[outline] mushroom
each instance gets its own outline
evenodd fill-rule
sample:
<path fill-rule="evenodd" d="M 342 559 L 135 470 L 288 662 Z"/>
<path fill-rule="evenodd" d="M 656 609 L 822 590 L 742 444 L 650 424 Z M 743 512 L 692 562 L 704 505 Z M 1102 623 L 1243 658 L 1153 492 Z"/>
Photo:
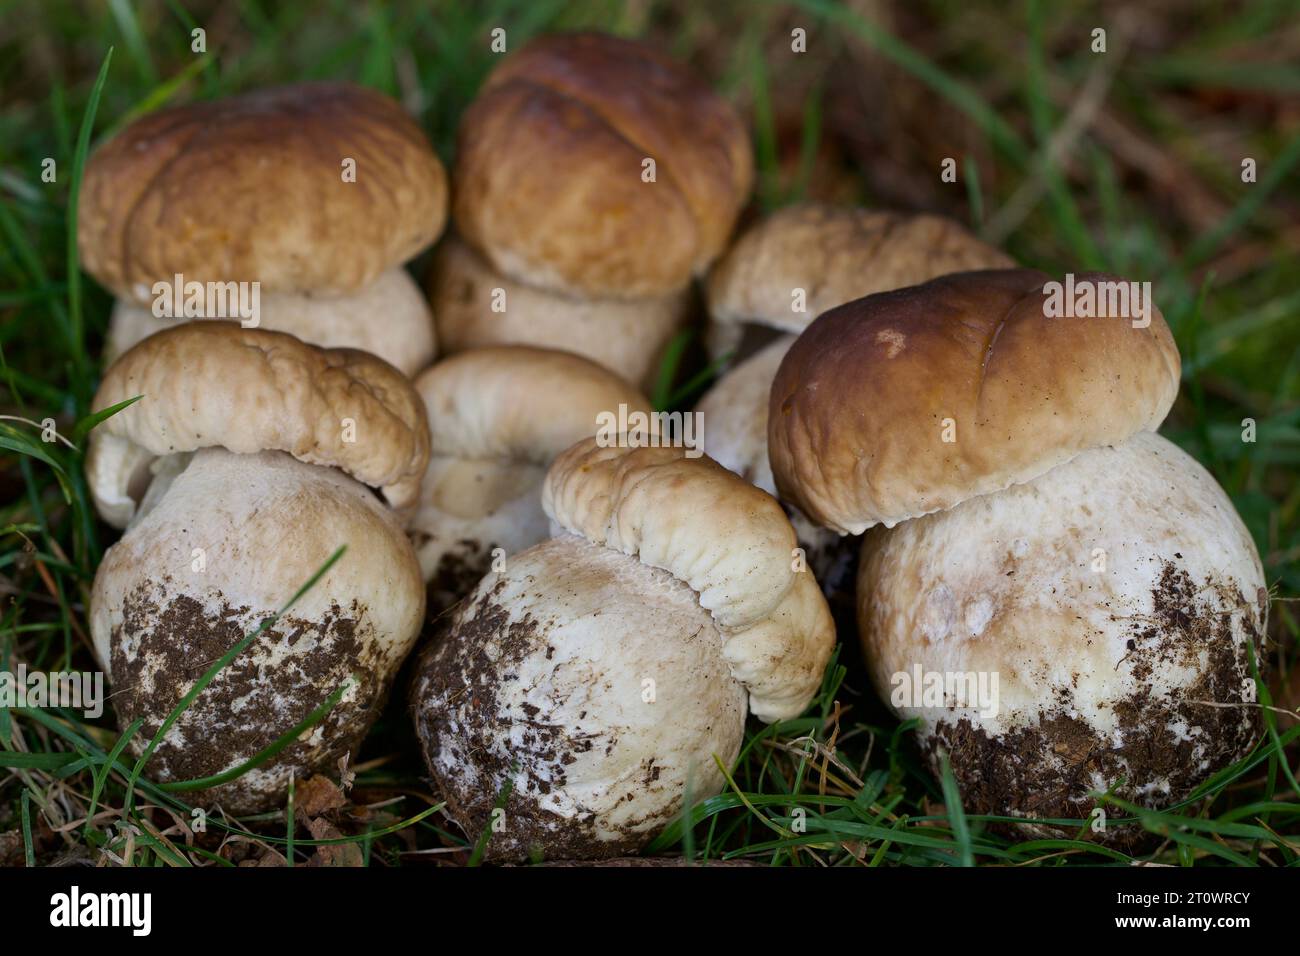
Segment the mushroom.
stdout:
<path fill-rule="evenodd" d="M 685 289 L 721 252 L 752 186 L 753 160 L 747 133 L 733 108 L 673 61 L 643 43 L 596 33 L 571 33 L 539 37 L 497 66 L 463 117 L 459 131 L 453 215 L 459 237 L 479 258 L 456 246 L 435 260 L 429 288 L 442 333 L 455 343 L 492 344 L 519 343 L 568 349 L 604 362 L 631 382 L 644 383 L 658 353 L 684 318 Z M 634 342 L 623 346 L 609 341 L 636 324 Z M 589 332 L 594 320 L 607 319 L 606 331 Z"/>
<path fill-rule="evenodd" d="M 430 363 L 435 351 L 434 324 L 418 286 L 401 266 L 438 238 L 446 219 L 446 173 L 417 124 L 393 100 L 373 91 L 344 84 L 301 84 L 157 111 L 136 120 L 96 151 L 87 164 L 78 211 L 78 243 L 83 267 L 119 297 L 110 322 L 106 353 L 110 361 L 150 333 L 190 318 L 239 318 L 245 325 L 289 332 L 313 344 L 370 350 L 409 375 Z"/>
<path fill-rule="evenodd" d="M 358 745 L 380 711 L 393 677 L 417 637 L 425 607 L 418 561 L 397 514 L 368 485 L 397 507 L 413 508 L 429 450 L 424 407 L 410 382 L 385 362 L 362 351 L 318 349 L 282 333 L 205 320 L 158 332 L 126 352 L 107 372 L 92 405 L 98 411 L 143 395 L 94 429 L 87 459 L 87 482 L 104 518 L 128 531 L 104 554 L 91 595 L 90 624 L 95 652 L 115 688 L 115 708 L 122 728 L 143 721 L 129 745 L 138 756 L 181 700 L 215 661 L 289 602 L 342 544 L 348 549 L 296 602 L 217 675 L 162 737 L 149 768 L 159 781 L 197 780 L 238 768 L 304 720 L 346 684 L 339 702 L 293 743 L 248 773 L 199 793 L 233 813 L 253 812 L 281 804 L 290 781 L 329 768 Z"/>
<path fill-rule="evenodd" d="M 1154 433 L 1176 398 L 1181 362 L 1160 311 L 1131 304 L 1094 318 L 1048 318 L 1049 277 L 1029 269 L 963 273 L 849 303 L 819 317 L 789 349 L 772 386 L 768 435 L 776 484 L 806 515 L 825 526 L 852 534 L 882 524 L 865 537 L 858 583 L 859 628 L 875 686 L 901 718 L 919 717 L 922 747 L 937 773 L 946 753 L 969 813 L 1080 821 L 1070 828 L 1033 823 L 1032 833 L 1071 836 L 1088 822 L 1110 843 L 1135 840 L 1128 828 L 1105 829 L 1092 794 L 1107 790 L 1145 807 L 1160 807 L 1184 798 L 1200 783 L 1250 750 L 1258 723 L 1247 655 L 1260 653 L 1267 606 L 1261 566 L 1253 543 L 1225 494 L 1193 459 Z M 1117 277 L 1091 273 L 1074 280 L 1101 289 Z"/>
<path fill-rule="evenodd" d="M 577 352 L 631 381 L 650 387 L 664 345 L 688 318 L 691 301 L 688 287 L 667 296 L 628 300 L 577 298 L 556 294 L 495 272 L 478 253 L 452 234 L 438 244 L 428 276 L 428 291 L 437 319 L 439 345 L 447 355 L 504 343 L 520 343 Z"/>
<path fill-rule="evenodd" d="M 547 474 L 542 504 L 560 534 L 509 559 L 503 572 L 488 575 L 450 618 L 445 633 L 421 655 L 412 690 L 413 716 L 429 770 L 455 818 L 467 834 L 491 833 L 485 852 L 491 858 L 613 857 L 640 849 L 689 803 L 718 793 L 742 742 L 746 708 L 766 722 L 793 717 L 806 708 L 818 687 L 835 638 L 829 611 L 812 575 L 792 560 L 795 536 L 776 500 L 704 457 L 688 458 L 684 448 L 603 446 L 593 436 L 560 454 Z"/>
<path fill-rule="evenodd" d="M 1014 266 L 1009 256 L 977 239 L 956 222 L 940 216 L 873 210 L 806 201 L 784 207 L 745 231 L 709 275 L 707 291 L 709 313 L 708 348 L 714 360 L 740 360 L 785 333 L 788 342 L 822 312 L 863 296 L 916 284 L 948 273 Z"/>
<path fill-rule="evenodd" d="M 720 463 L 775 496 L 767 445 L 767 407 L 771 383 L 789 346 L 812 319 L 828 309 L 872 293 L 911 285 L 951 272 L 1013 265 L 1005 254 L 979 241 L 956 223 L 938 216 L 894 213 L 808 202 L 784 207 L 745 232 L 710 273 L 707 289 L 710 320 L 708 343 L 714 361 L 725 366 L 735 357 L 742 359 L 715 383 L 696 408 L 705 421 L 705 450 Z M 793 509 L 790 517 L 819 581 L 833 601 L 851 605 L 857 544 L 816 526 Z"/>
<path fill-rule="evenodd" d="M 620 409 L 647 416 L 648 433 L 655 431 L 649 400 L 605 367 L 568 352 L 522 346 L 497 346 L 468 351 L 443 360 L 422 373 L 414 383 L 426 406 L 430 420 L 431 454 L 413 527 L 424 578 L 431 583 L 431 607 L 437 612 L 465 596 L 498 559 L 548 539 L 550 526 L 539 497 L 550 461 L 580 438 L 596 435 L 605 414 L 617 421 Z"/>

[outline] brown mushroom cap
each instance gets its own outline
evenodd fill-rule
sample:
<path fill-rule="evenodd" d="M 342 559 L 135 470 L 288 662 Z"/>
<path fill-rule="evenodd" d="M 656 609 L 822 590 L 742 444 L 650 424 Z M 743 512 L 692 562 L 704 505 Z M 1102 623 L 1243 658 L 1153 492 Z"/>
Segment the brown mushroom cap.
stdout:
<path fill-rule="evenodd" d="M 436 238 L 445 223 L 447 192 L 445 171 L 419 127 L 393 100 L 376 92 L 345 84 L 322 83 L 280 87 L 154 112 L 136 121 L 95 152 L 86 168 L 78 212 L 78 244 L 84 268 L 120 296 L 149 302 L 151 284 L 180 274 L 195 281 L 261 281 L 264 291 L 347 293 L 361 288 L 385 270 L 414 256 Z M 356 182 L 343 180 L 344 160 L 356 160 Z"/>
<path fill-rule="evenodd" d="M 979 240 L 956 222 L 940 216 L 908 214 L 807 202 L 783 207 L 744 232 L 711 271 L 706 289 L 710 316 L 709 349 L 715 358 L 733 351 L 740 343 L 743 325 L 752 324 L 797 334 L 823 311 L 864 296 L 912 285 L 949 273 L 1015 266 L 1014 259 Z M 797 288 L 804 291 L 803 311 L 795 311 L 793 293 Z"/>
<path fill-rule="evenodd" d="M 429 453 L 429 434 L 424 404 L 412 384 L 396 369 L 371 354 L 352 349 L 319 349 L 285 333 L 243 328 L 234 322 L 198 321 L 156 333 L 126 352 L 106 373 L 91 407 L 97 412 L 141 395 L 141 399 L 107 419 L 94 430 L 86 464 L 88 483 L 101 515 L 112 524 L 124 527 L 135 511 L 131 485 L 155 458 L 218 446 L 242 454 L 279 449 L 304 462 L 339 468 L 365 484 L 381 489 L 389 503 L 400 509 L 415 505 Z"/>
<path fill-rule="evenodd" d="M 1178 351 L 1162 315 L 1153 305 L 1145 328 L 1130 317 L 1074 318 L 1045 316 L 1045 274 L 1027 269 L 957 273 L 917 286 L 862 298 L 823 314 L 796 340 L 779 367 L 770 396 L 768 430 L 770 460 L 779 493 L 820 525 L 855 534 L 878 523 L 894 524 L 1035 478 L 1083 450 L 1122 442 L 1138 431 L 1157 429 L 1175 399 L 1181 374 Z M 1085 273 L 1076 282 L 1123 282 L 1107 274 Z"/>
<path fill-rule="evenodd" d="M 519 280 L 566 294 L 608 298 L 635 298 L 667 295 L 704 270 L 722 249 L 753 182 L 753 161 L 747 132 L 733 108 L 675 62 L 640 42 L 594 33 L 548 35 L 532 42 L 498 66 L 461 121 L 455 176 L 454 216 L 459 233 L 500 271 Z M 656 160 L 656 182 L 641 179 L 645 158 Z"/>

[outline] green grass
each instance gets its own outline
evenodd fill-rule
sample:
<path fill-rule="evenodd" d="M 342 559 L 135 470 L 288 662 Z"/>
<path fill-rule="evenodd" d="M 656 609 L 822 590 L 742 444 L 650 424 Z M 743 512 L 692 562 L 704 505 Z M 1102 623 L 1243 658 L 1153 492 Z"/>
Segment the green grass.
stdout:
<path fill-rule="evenodd" d="M 0 416 L 0 665 L 93 669 L 85 628 L 89 586 L 108 535 L 90 507 L 81 462 L 110 297 L 78 272 L 74 204 L 87 149 L 133 117 L 171 102 L 299 79 L 350 78 L 401 98 L 448 160 L 458 117 L 490 67 L 489 30 L 505 26 L 512 50 L 537 31 L 588 26 L 651 37 L 696 66 L 742 106 L 754 131 L 759 171 L 755 208 L 769 209 L 805 196 L 946 211 L 1028 264 L 1055 273 L 1095 266 L 1151 281 L 1183 354 L 1185 387 L 1164 432 L 1203 461 L 1231 496 L 1258 544 L 1273 598 L 1263 705 L 1295 709 L 1289 678 L 1300 630 L 1300 278 L 1300 136 L 1285 131 L 1285 98 L 1300 92 L 1300 39 L 1285 2 L 1263 0 L 1238 11 L 1158 3 L 1143 8 L 1164 24 L 1157 41 L 1108 19 L 1112 61 L 1087 50 L 1094 5 L 1031 2 L 1012 9 L 939 0 L 898 8 L 889 23 L 830 0 L 617 3 L 544 0 L 364 3 L 48 2 L 0 3 Z M 913 738 L 870 694 L 856 648 L 844 647 L 807 714 L 769 727 L 752 723 L 724 793 L 699 801 L 651 844 L 651 852 L 796 865 L 1130 865 L 1129 855 L 1082 839 L 1013 839 L 989 828 L 999 820 L 962 811 L 950 772 L 936 780 L 922 762 Z M 0 832 L 18 832 L 28 865 L 66 857 L 150 865 L 230 865 L 239 846 L 305 863 L 321 845 L 358 844 L 370 865 L 477 862 L 475 843 L 447 820 L 424 781 L 402 701 L 396 699 L 357 756 L 353 806 L 340 817 L 343 838 L 312 841 L 281 813 L 210 819 L 208 836 L 190 841 L 177 822 L 191 819 L 186 783 L 156 784 L 110 715 L 93 722 L 59 709 L 0 710 Z M 1293 771 L 1300 728 L 1265 708 L 1267 731 L 1255 751 L 1176 806 L 1155 813 L 1100 794 L 1113 825 L 1128 819 L 1158 839 L 1141 858 L 1178 865 L 1295 865 L 1300 841 L 1300 796 Z M 695 400 L 712 375 L 688 337 L 675 343 L 655 391 L 656 404 L 675 408 Z M 1105 85 L 1099 121 L 1052 148 L 1090 82 Z M 53 417 L 68 443 L 40 441 L 40 421 Z M 808 30 L 809 53 L 789 54 L 792 27 Z M 958 159 L 959 183 L 940 182 L 939 160 Z M 1241 157 L 1257 159 L 1258 183 L 1240 182 Z M 190 31 L 207 28 L 207 54 L 190 52 Z M 1242 419 L 1257 422 L 1258 442 L 1241 442 Z M 56 160 L 57 182 L 40 181 L 41 161 Z M 887 101 L 923 103 L 902 116 Z"/>

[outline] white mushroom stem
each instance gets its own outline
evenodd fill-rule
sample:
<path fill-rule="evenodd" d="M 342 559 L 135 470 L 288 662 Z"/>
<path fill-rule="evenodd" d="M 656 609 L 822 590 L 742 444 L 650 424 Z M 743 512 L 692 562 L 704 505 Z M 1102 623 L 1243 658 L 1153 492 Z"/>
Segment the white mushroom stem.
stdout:
<path fill-rule="evenodd" d="M 306 464 L 277 451 L 242 456 L 211 447 L 197 452 L 160 495 L 150 488 L 150 506 L 104 557 L 93 584 L 90 624 L 95 651 L 113 683 L 115 707 L 123 727 L 140 717 L 145 722 L 131 744 L 139 752 L 201 675 L 230 648 L 282 609 L 343 544 L 348 547 L 341 558 L 203 690 L 163 739 L 149 769 L 160 781 L 204 777 L 239 766 L 301 721 L 348 681 L 350 685 L 328 716 L 268 764 L 213 792 L 227 809 L 241 811 L 279 805 L 289 780 L 328 768 L 358 744 L 377 715 L 392 678 L 415 641 L 423 617 L 424 593 L 414 553 L 391 512 L 363 485 L 336 470 Z"/>
<path fill-rule="evenodd" d="M 1223 491 L 1194 459 L 1160 436 L 1144 431 L 1115 448 L 1090 449 L 1032 481 L 867 536 L 859 578 L 859 621 L 875 685 L 902 717 L 921 717 L 923 742 L 949 751 L 958 780 L 981 812 L 1032 812 L 1052 816 L 1088 808 L 1087 793 L 1125 778 L 1124 794 L 1149 806 L 1173 801 L 1250 748 L 1257 723 L 1247 646 L 1260 653 L 1268 608 L 1263 574 L 1253 541 Z M 996 696 L 991 700 L 921 698 L 913 676 L 917 673 L 975 678 Z"/>
<path fill-rule="evenodd" d="M 162 303 L 168 310 L 161 316 L 155 314 L 154 306 L 118 299 L 112 312 L 103 357 L 107 364 L 148 336 L 190 319 L 233 319 L 246 326 L 289 333 L 308 343 L 329 348 L 353 348 L 373 353 L 410 377 L 433 361 L 436 350 L 434 319 L 421 291 L 404 268 L 398 267 L 385 271 L 357 292 L 334 296 L 303 293 L 259 291 L 257 316 L 250 318 L 226 309 L 229 314 L 186 315 L 185 302 L 175 303 L 169 294 Z"/>

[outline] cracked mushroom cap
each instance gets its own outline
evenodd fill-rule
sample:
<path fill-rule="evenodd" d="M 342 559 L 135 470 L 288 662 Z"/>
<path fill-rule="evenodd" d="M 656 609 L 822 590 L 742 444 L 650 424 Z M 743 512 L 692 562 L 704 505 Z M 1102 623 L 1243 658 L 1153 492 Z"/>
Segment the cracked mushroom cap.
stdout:
<path fill-rule="evenodd" d="M 1094 804 L 1088 795 L 1125 779 L 1118 796 L 1152 808 L 1177 802 L 1217 770 L 1246 755 L 1260 729 L 1247 648 L 1261 660 L 1268 602 L 1263 573 L 1254 543 L 1224 492 L 1195 460 L 1159 435 L 1143 431 L 1115 447 L 1088 449 L 1035 479 L 890 529 L 873 529 L 864 540 L 858 592 L 860 630 L 873 683 L 902 718 L 920 717 L 922 745 L 938 768 L 937 747 L 947 751 L 968 812 L 1048 818 L 1087 818 Z M 958 700 L 958 685 L 928 700 L 915 696 L 917 674 L 983 679 L 986 694 Z"/>
<path fill-rule="evenodd" d="M 511 554 L 549 538 L 549 524 L 539 496 L 551 460 L 578 440 L 598 433 L 602 415 L 618 416 L 620 407 L 648 416 L 653 407 L 644 395 L 610 371 L 582 357 L 566 352 L 520 346 L 501 346 L 468 351 L 439 362 L 419 376 L 414 384 L 426 406 L 430 423 L 431 453 L 413 526 L 424 575 L 451 602 L 465 595 L 488 570 L 495 547 Z"/>
<path fill-rule="evenodd" d="M 642 43 L 597 33 L 570 33 L 539 37 L 497 66 L 462 119 L 458 142 L 453 213 L 459 234 L 503 274 L 549 290 L 583 298 L 641 298 L 668 295 L 685 285 L 721 252 L 753 183 L 753 160 L 748 134 L 734 109 L 679 64 Z M 643 181 L 643 160 L 655 160 L 655 181 Z"/>
<path fill-rule="evenodd" d="M 817 316 L 832 308 L 867 295 L 914 285 L 948 273 L 1014 267 L 1012 258 L 977 239 L 957 223 L 946 218 L 807 202 L 783 207 L 744 232 L 710 272 L 707 289 L 710 324 L 707 344 L 715 360 L 741 349 L 747 326 L 756 326 L 797 335 Z M 794 311 L 796 288 L 804 291 L 803 311 Z"/>
<path fill-rule="evenodd" d="M 260 292 L 258 327 L 291 334 L 308 343 L 328 348 L 352 348 L 373 353 L 410 377 L 433 361 L 436 350 L 434 319 L 418 286 L 402 266 L 387 270 L 359 291 L 347 295 L 324 297 L 307 293 L 285 292 Z M 104 362 L 109 363 L 149 335 L 187 320 L 155 316 L 152 309 L 120 298 L 112 311 L 104 352 Z"/>
<path fill-rule="evenodd" d="M 152 112 L 132 123 L 95 152 L 86 166 L 78 210 L 78 244 L 84 268 L 122 298 L 149 303 L 152 285 L 178 274 L 195 281 L 260 281 L 265 292 L 348 294 L 363 288 L 383 272 L 411 258 L 434 241 L 445 224 L 447 197 L 446 173 L 419 126 L 392 99 L 371 90 L 339 83 L 311 83 L 274 88 Z M 344 179 L 346 160 L 355 161 L 355 182 Z"/>
<path fill-rule="evenodd" d="M 664 347 L 689 316 L 690 294 L 689 288 L 661 297 L 630 300 L 588 299 L 565 296 L 510 279 L 494 270 L 478 253 L 454 236 L 448 236 L 437 247 L 426 282 L 437 324 L 440 347 L 449 354 L 495 345 L 525 345 L 564 350 L 585 356 L 644 388 L 652 385 Z"/>
<path fill-rule="evenodd" d="M 768 421 L 769 456 L 780 497 L 794 503 L 813 521 L 844 533 L 858 533 L 880 522 L 888 527 L 1034 478 L 1087 449 L 1117 444 L 1141 431 L 1157 429 L 1176 397 L 1180 376 L 1179 353 L 1162 315 L 1152 302 L 1144 316 L 1130 304 L 1106 317 L 1048 317 L 1049 276 L 1029 269 L 956 273 L 917 286 L 861 298 L 823 314 L 789 347 L 772 385 Z M 1074 281 L 1105 291 L 1101 283 L 1130 283 L 1102 273 L 1083 273 Z"/>
<path fill-rule="evenodd" d="M 241 455 L 276 449 L 311 464 L 337 468 L 380 490 L 394 509 L 407 509 L 416 503 L 429 452 L 428 428 L 423 404 L 410 382 L 389 364 L 361 350 L 316 348 L 284 333 L 242 328 L 233 322 L 205 321 L 187 323 L 152 335 L 121 356 L 106 372 L 91 407 L 97 412 L 137 397 L 141 399 L 102 422 L 92 433 L 86 466 L 88 484 L 100 515 L 115 527 L 125 527 L 132 517 L 156 459 L 218 445 Z"/>
<path fill-rule="evenodd" d="M 139 718 L 144 722 L 130 744 L 137 757 L 184 695 L 216 660 L 289 602 L 342 544 L 348 550 L 273 624 L 251 642 L 197 697 L 166 734 L 151 760 L 148 772 L 162 782 L 204 778 L 242 765 L 308 717 L 340 687 L 349 686 L 326 716 L 273 758 L 235 780 L 196 794 L 196 805 L 218 803 L 229 812 L 245 813 L 283 805 L 289 779 L 335 772 L 338 761 L 357 748 L 381 710 L 392 679 L 419 634 L 425 597 L 415 553 L 393 514 L 364 485 L 337 470 L 305 464 L 282 452 L 237 453 L 206 447 L 191 455 L 175 456 L 165 481 L 154 482 L 136 522 L 106 553 L 93 582 L 89 623 L 95 651 L 113 686 L 114 709 L 123 729 Z"/>
<path fill-rule="evenodd" d="M 466 833 L 481 832 L 506 785 L 505 828 L 493 834 L 486 853 L 501 858 L 521 858 L 538 849 L 548 857 L 609 857 L 637 850 L 681 811 L 686 794 L 698 800 L 721 790 L 723 767 L 732 764 L 742 741 L 747 694 L 753 711 L 767 722 L 796 714 L 809 705 L 835 642 L 829 612 L 811 573 L 793 571 L 794 533 L 775 501 L 706 458 L 686 458 L 683 449 L 603 447 L 587 438 L 558 457 L 547 476 L 543 504 L 563 534 L 510 558 L 503 573 L 488 575 L 452 618 L 445 636 L 431 646 L 419 665 L 412 697 L 417 728 L 432 775 Z"/>

